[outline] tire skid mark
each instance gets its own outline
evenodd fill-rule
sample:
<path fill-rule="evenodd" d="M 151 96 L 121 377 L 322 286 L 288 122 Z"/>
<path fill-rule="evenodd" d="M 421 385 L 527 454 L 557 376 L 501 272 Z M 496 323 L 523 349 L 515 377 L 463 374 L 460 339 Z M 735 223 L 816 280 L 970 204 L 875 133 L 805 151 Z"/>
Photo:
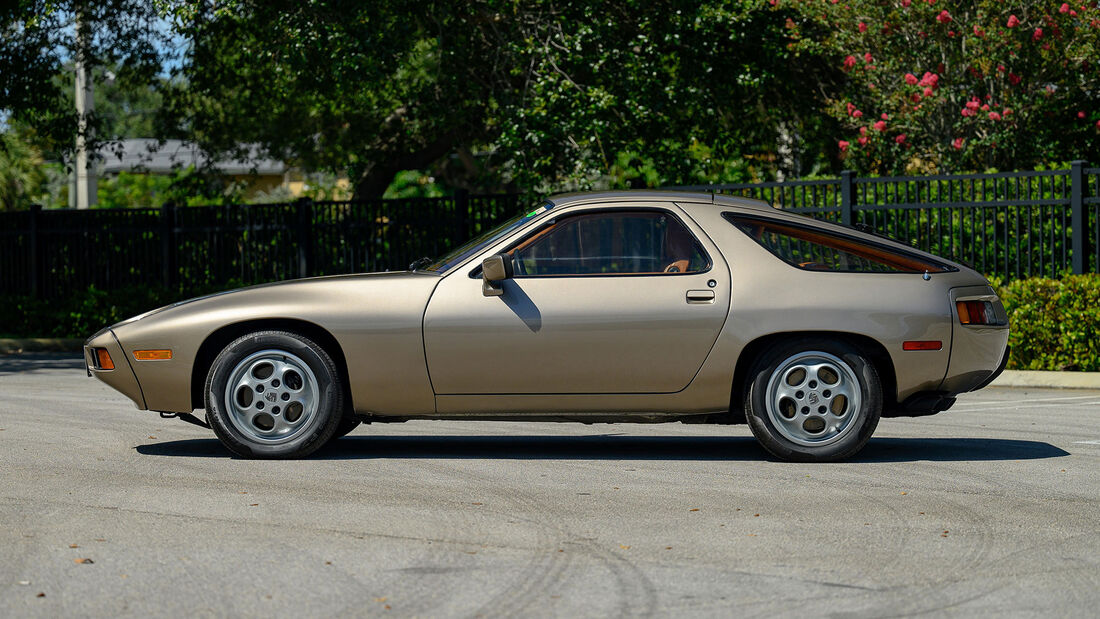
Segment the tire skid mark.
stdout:
<path fill-rule="evenodd" d="M 509 511 L 505 515 L 534 526 L 539 543 L 527 565 L 514 581 L 522 579 L 521 584 L 514 588 L 506 588 L 475 611 L 475 615 L 498 616 L 516 616 L 549 602 L 546 595 L 567 582 L 566 568 L 580 555 L 609 569 L 618 590 L 619 607 L 616 612 L 601 612 L 600 615 L 616 615 L 626 617 L 652 616 L 656 601 L 653 584 L 639 568 L 620 554 L 602 548 L 591 539 L 571 531 L 558 523 Z M 464 469 L 460 470 L 449 468 L 446 472 L 466 480 L 475 480 L 483 488 L 506 504 L 515 505 L 531 515 L 553 513 L 546 504 L 528 492 L 514 488 L 498 489 L 497 480 Z M 540 551 L 549 557 L 539 557 Z"/>

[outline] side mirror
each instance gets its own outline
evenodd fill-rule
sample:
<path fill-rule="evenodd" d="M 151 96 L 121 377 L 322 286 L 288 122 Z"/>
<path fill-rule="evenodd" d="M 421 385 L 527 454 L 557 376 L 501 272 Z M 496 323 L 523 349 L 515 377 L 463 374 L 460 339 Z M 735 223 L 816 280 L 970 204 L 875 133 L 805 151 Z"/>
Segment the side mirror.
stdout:
<path fill-rule="evenodd" d="M 512 258 L 505 254 L 499 254 L 483 259 L 482 266 L 483 283 L 482 290 L 484 296 L 499 296 L 503 294 L 503 288 L 501 282 L 506 279 L 510 279 L 514 276 Z"/>

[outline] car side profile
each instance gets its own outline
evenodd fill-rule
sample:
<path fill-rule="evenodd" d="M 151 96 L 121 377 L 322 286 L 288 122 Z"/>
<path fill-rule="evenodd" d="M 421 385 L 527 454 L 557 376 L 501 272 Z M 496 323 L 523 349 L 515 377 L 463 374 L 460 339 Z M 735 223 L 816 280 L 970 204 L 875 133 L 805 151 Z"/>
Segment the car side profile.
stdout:
<path fill-rule="evenodd" d="M 971 269 L 874 234 L 789 213 L 757 201 L 702 193 L 632 191 L 558 195 L 435 261 L 407 271 L 310 278 L 251 287 L 169 305 L 104 329 L 85 342 L 87 371 L 130 398 L 139 408 L 203 423 L 192 412 L 205 409 L 205 421 L 229 450 L 244 457 L 302 457 L 364 422 L 396 422 L 414 419 L 747 423 L 766 451 L 783 460 L 828 461 L 850 457 L 867 444 L 881 417 L 926 415 L 948 410 L 957 394 L 985 387 L 1002 370 L 1007 359 L 1008 325 L 1004 307 L 984 277 Z"/>

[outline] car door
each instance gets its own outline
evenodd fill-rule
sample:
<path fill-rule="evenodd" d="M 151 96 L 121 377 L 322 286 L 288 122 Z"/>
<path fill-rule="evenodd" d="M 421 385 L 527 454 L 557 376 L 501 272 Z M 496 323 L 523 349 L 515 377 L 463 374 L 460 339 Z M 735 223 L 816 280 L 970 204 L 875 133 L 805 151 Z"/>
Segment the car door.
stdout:
<path fill-rule="evenodd" d="M 673 204 L 570 208 L 508 245 L 499 246 L 443 278 L 429 302 L 424 319 L 425 355 L 436 394 L 546 394 L 671 393 L 687 387 L 711 350 L 729 309 L 729 269 L 714 246 L 674 205 Z M 502 282 L 503 295 L 483 295 L 480 260 L 503 250 L 511 261 L 515 277 Z"/>

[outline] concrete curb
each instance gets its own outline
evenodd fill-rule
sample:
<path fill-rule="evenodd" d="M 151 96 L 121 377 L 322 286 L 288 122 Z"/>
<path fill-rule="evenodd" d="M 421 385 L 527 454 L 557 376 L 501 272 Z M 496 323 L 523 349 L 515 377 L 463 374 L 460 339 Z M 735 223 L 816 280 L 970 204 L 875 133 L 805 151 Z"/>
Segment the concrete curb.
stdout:
<path fill-rule="evenodd" d="M 83 340 L 79 339 L 59 338 L 22 338 L 18 339 L 6 338 L 0 338 L 0 354 L 14 354 L 28 352 L 82 352 Z"/>
<path fill-rule="evenodd" d="M 1011 387 L 1015 388 L 1024 387 L 1082 389 L 1100 389 L 1100 372 L 1074 372 L 1006 370 L 995 380 L 991 383 L 990 387 Z"/>

